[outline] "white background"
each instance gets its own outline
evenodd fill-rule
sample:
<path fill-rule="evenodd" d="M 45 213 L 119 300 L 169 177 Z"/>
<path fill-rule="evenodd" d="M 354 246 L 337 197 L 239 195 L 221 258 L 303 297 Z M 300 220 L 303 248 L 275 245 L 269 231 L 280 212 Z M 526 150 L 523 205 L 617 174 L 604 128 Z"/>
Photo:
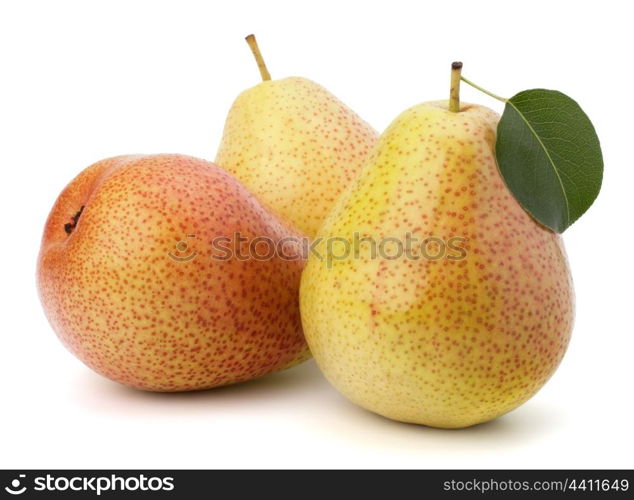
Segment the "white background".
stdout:
<path fill-rule="evenodd" d="M 311 2 L 65 1 L 4 1 L 0 10 L 1 293 L 0 338 L 0 467 L 172 468 L 191 467 L 432 467 L 437 468 L 634 467 L 633 389 L 634 371 L 632 191 L 634 184 L 631 39 L 631 20 L 624 2 L 489 2 L 315 1 Z M 35 262 L 44 221 L 59 191 L 86 165 L 115 154 L 177 152 L 213 160 L 228 108 L 237 94 L 260 79 L 243 37 L 255 31 L 273 77 L 304 75 L 324 85 L 381 131 L 403 109 L 422 101 L 447 97 L 450 61 L 463 60 L 464 76 L 505 97 L 527 88 L 543 87 L 561 90 L 578 100 L 594 122 L 602 143 L 606 169 L 602 193 L 590 211 L 564 234 L 576 286 L 578 311 L 572 342 L 561 367 L 544 389 L 523 407 L 491 423 L 460 431 L 443 431 L 388 421 L 355 407 L 329 386 L 312 361 L 290 371 L 236 387 L 183 395 L 148 394 L 121 387 L 91 372 L 62 347 L 44 318 L 35 290 Z M 463 84 L 462 98 L 501 110 L 501 105 Z"/>

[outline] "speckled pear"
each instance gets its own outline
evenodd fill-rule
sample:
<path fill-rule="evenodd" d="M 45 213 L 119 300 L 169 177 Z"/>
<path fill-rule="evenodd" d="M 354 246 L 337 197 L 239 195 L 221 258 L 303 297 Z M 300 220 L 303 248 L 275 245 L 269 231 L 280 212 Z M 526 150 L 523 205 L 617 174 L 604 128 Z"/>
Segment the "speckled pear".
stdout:
<path fill-rule="evenodd" d="M 521 405 L 539 390 L 556 369 L 568 345 L 573 319 L 573 291 L 565 251 L 560 237 L 532 219 L 511 195 L 497 169 L 494 150 L 498 115 L 487 108 L 464 103 L 457 112 L 449 112 L 447 101 L 419 104 L 401 114 L 384 132 L 363 171 L 326 220 L 318 235 L 324 239 L 310 258 L 302 277 L 300 303 L 305 334 L 315 359 L 328 380 L 354 403 L 388 418 L 442 428 L 460 428 L 491 420 Z M 347 255 L 341 240 L 331 244 L 332 251 L 328 260 L 328 239 L 341 238 L 354 242 L 354 233 L 365 239 L 354 256 L 354 245 Z M 407 241 L 407 232 L 421 244 L 422 251 L 399 254 L 397 241 Z M 372 259 L 371 242 L 379 244 L 387 238 L 397 238 L 384 247 L 384 255 Z"/>
<path fill-rule="evenodd" d="M 378 134 L 354 112 L 323 87 L 305 78 L 291 77 L 272 81 L 252 35 L 248 39 L 261 71 L 263 82 L 239 94 L 228 114 L 221 143 L 215 159 L 216 163 L 233 174 L 251 190 L 266 205 L 307 235 L 313 237 L 338 197 L 359 172 L 376 140 Z"/>
<path fill-rule="evenodd" d="M 204 389 L 248 380 L 286 368 L 309 357 L 299 318 L 298 287 L 304 260 L 299 249 L 284 248 L 285 258 L 242 259 L 229 251 L 233 246 L 223 244 L 223 251 L 215 251 L 217 237 L 235 241 L 236 232 L 244 238 L 265 237 L 274 243 L 302 236 L 263 207 L 254 196 L 231 175 L 210 162 L 180 155 L 120 156 L 104 160 L 85 169 L 60 194 L 47 220 L 38 261 L 37 279 L 40 296 L 49 321 L 63 344 L 89 367 L 104 376 L 128 386 L 153 391 L 180 391 Z"/>

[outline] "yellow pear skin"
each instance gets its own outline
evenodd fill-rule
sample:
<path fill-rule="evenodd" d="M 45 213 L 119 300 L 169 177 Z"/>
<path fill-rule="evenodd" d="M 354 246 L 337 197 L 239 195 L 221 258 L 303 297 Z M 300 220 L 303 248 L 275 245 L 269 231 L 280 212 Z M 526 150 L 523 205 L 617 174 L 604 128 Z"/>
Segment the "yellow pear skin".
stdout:
<path fill-rule="evenodd" d="M 459 112 L 450 112 L 446 101 L 420 104 L 402 113 L 381 136 L 362 173 L 339 200 L 318 234 L 322 239 L 303 272 L 300 290 L 300 304 L 305 334 L 314 357 L 328 380 L 354 403 L 390 419 L 442 428 L 461 428 L 491 420 L 521 405 L 539 390 L 556 369 L 569 343 L 574 313 L 572 282 L 561 237 L 536 222 L 524 211 L 506 187 L 497 169 L 494 149 L 498 114 L 483 107 L 463 103 Z M 398 243 L 384 244 L 385 257 L 372 258 L 370 244 L 391 236 L 405 242 L 407 232 L 419 240 L 434 237 L 426 251 L 398 257 Z M 347 255 L 343 239 L 354 242 L 354 232 L 367 239 Z"/>
<path fill-rule="evenodd" d="M 360 171 L 376 141 L 378 134 L 354 112 L 323 87 L 305 78 L 291 77 L 277 80 L 266 80 L 240 94 L 229 111 L 215 163 L 233 174 L 266 205 L 309 237 L 313 237 L 337 199 Z M 263 64 L 258 52 L 256 56 L 262 72 Z M 268 72 L 264 67 L 263 78 L 269 78 Z"/>

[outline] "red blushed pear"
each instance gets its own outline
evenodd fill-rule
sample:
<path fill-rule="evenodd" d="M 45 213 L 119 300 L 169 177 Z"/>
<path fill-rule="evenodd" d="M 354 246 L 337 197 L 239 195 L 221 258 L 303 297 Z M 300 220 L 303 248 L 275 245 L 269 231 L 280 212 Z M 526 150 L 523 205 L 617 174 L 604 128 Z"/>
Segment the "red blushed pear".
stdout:
<path fill-rule="evenodd" d="M 178 155 L 122 156 L 103 160 L 87 168 L 66 187 L 57 200 L 46 223 L 38 262 L 37 279 L 41 300 L 50 323 L 65 346 L 93 370 L 113 380 L 132 387 L 154 391 L 182 391 L 204 389 L 244 381 L 281 370 L 310 357 L 302 332 L 298 306 L 298 286 L 304 262 L 299 246 L 284 245 L 284 255 L 277 254 L 268 259 L 242 259 L 224 250 L 217 252 L 212 246 L 215 238 L 225 237 L 223 248 L 234 248 L 228 242 L 238 233 L 247 238 L 266 237 L 271 245 L 302 235 L 267 211 L 231 174 L 204 160 Z"/>

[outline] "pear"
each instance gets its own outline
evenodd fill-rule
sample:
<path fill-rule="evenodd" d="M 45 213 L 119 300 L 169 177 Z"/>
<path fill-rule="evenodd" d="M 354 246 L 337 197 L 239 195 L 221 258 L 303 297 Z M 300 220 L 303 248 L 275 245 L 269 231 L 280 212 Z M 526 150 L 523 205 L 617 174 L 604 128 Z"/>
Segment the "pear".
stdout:
<path fill-rule="evenodd" d="M 499 116 L 491 110 L 474 104 L 451 105 L 457 112 L 450 111 L 447 100 L 416 105 L 399 115 L 382 135 L 361 174 L 334 207 L 318 234 L 320 240 L 301 277 L 300 304 L 305 334 L 314 357 L 328 380 L 354 403 L 390 419 L 442 428 L 460 428 L 491 420 L 519 406 L 537 392 L 557 368 L 569 342 L 573 320 L 573 290 L 565 251 L 560 236 L 536 222 L 519 204 L 506 187 L 497 168 L 494 147 Z"/>
<path fill-rule="evenodd" d="M 354 112 L 323 87 L 305 78 L 291 77 L 272 81 L 252 34 L 247 39 L 256 57 L 263 81 L 239 95 L 229 111 L 215 163 L 232 173 L 273 211 L 290 222 L 309 237 L 313 237 L 338 197 L 359 172 L 376 140 L 378 134 Z"/>
<path fill-rule="evenodd" d="M 38 261 L 37 279 L 40 296 L 48 319 L 64 345 L 90 368 L 110 379 L 135 388 L 154 391 L 180 391 L 204 389 L 253 379 L 288 367 L 310 357 L 301 329 L 298 299 L 299 280 L 304 263 L 303 254 L 292 243 L 303 236 L 264 208 L 233 176 L 209 162 L 181 155 L 119 156 L 101 161 L 85 169 L 60 194 L 47 220 Z M 289 242 L 282 252 L 267 258 L 241 258 L 232 245 L 238 233 L 242 239 L 267 238 L 270 244 Z M 247 255 L 248 248 L 241 248 L 241 255 Z"/>

